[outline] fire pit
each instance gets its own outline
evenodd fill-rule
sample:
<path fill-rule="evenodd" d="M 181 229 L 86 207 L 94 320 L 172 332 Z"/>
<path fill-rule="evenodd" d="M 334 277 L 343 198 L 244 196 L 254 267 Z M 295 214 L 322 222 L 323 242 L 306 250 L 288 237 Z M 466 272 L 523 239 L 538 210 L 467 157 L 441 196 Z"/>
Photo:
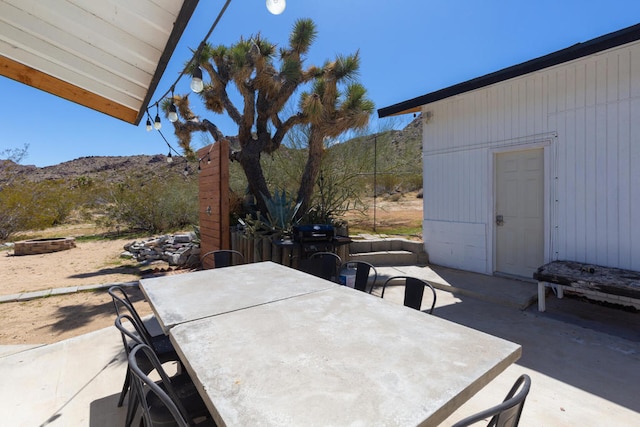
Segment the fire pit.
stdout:
<path fill-rule="evenodd" d="M 14 245 L 14 255 L 27 255 L 40 254 L 61 251 L 76 247 L 75 238 L 68 237 L 66 238 L 52 238 L 34 239 L 16 242 Z"/>

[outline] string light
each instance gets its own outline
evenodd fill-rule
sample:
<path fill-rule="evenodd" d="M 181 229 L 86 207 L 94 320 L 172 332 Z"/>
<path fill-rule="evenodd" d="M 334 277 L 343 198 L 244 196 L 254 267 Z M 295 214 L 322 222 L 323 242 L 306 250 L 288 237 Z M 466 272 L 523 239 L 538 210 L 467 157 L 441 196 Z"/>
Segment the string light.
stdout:
<path fill-rule="evenodd" d="M 170 104 L 169 109 L 168 118 L 171 123 L 175 122 L 179 119 L 178 118 L 176 107 L 174 103 Z"/>
<path fill-rule="evenodd" d="M 208 32 L 201 42 L 193 57 L 179 75 L 174 83 L 169 90 L 162 95 L 155 103 L 149 106 L 156 105 L 156 115 L 153 124 L 151 122 L 148 107 L 147 112 L 146 130 L 150 131 L 152 127 L 159 131 L 162 126 L 159 114 L 159 104 L 171 91 L 171 103 L 168 109 L 168 118 L 172 123 L 178 120 L 177 109 L 174 103 L 174 97 L 173 92 L 176 85 L 199 56 L 207 41 L 225 12 L 231 0 L 226 1 Z M 203 74 L 198 62 L 196 62 L 191 75 L 192 77 L 190 87 L 193 92 L 200 93 L 204 88 L 204 83 L 202 79 Z M 279 15 L 285 10 L 286 4 L 286 0 L 266 0 L 266 6 L 269 12 L 275 15 Z M 169 152 L 167 156 L 167 162 L 172 164 L 173 158 L 171 152 L 172 150 L 179 154 L 178 152 L 174 150 L 161 132 L 159 132 L 169 147 Z M 185 177 L 189 174 L 188 163 L 184 170 Z M 207 164 L 210 164 L 210 157 L 207 153 Z M 200 170 L 200 162 L 205 159 L 201 158 L 199 162 L 198 170 Z"/>
<path fill-rule="evenodd" d="M 204 86 L 202 78 L 202 71 L 198 65 L 194 70 L 192 74 L 192 79 L 190 85 L 191 90 L 196 93 L 201 93 L 204 87 Z"/>
<path fill-rule="evenodd" d="M 266 0 L 266 6 L 269 12 L 275 15 L 278 15 L 282 13 L 285 9 L 286 5 L 286 1 L 284 0 Z"/>
<path fill-rule="evenodd" d="M 178 117 L 176 107 L 174 103 L 174 99 L 173 87 L 171 90 L 171 103 L 169 106 L 169 110 L 168 117 L 169 121 L 173 123 L 177 121 Z"/>
<path fill-rule="evenodd" d="M 157 103 L 156 105 L 156 116 L 154 122 L 154 127 L 156 130 L 160 130 L 162 125 L 161 126 L 161 121 L 159 116 L 158 105 Z"/>
<path fill-rule="evenodd" d="M 193 57 L 182 71 L 181 71 L 176 80 L 173 84 L 156 102 L 150 105 L 156 105 L 156 109 L 161 100 L 168 96 L 170 91 L 174 89 L 184 75 L 194 62 L 197 57 L 199 57 L 200 53 L 206 44 L 208 39 L 216 27 L 226 10 L 231 1 L 232 0 L 226 0 L 225 4 L 220 11 L 216 19 L 210 28 L 208 32 L 201 42 Z M 199 70 L 201 75 L 203 73 Z"/>

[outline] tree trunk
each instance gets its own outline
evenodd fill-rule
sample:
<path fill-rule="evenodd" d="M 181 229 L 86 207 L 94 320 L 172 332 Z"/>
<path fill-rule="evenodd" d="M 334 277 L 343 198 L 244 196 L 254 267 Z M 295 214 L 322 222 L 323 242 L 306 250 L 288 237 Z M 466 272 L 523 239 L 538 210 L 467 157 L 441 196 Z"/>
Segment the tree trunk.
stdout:
<path fill-rule="evenodd" d="M 258 209 L 263 215 L 267 213 L 266 203 L 264 197 L 271 199 L 271 195 L 267 186 L 260 163 L 260 150 L 253 150 L 248 147 L 241 151 L 238 159 L 242 167 L 248 182 L 249 189 L 255 199 Z"/>
<path fill-rule="evenodd" d="M 309 139 L 309 151 L 307 160 L 301 180 L 297 198 L 298 202 L 303 201 L 299 212 L 304 213 L 307 211 L 310 205 L 313 194 L 316 181 L 321 167 L 324 150 L 323 140 L 322 136 L 312 130 Z"/>

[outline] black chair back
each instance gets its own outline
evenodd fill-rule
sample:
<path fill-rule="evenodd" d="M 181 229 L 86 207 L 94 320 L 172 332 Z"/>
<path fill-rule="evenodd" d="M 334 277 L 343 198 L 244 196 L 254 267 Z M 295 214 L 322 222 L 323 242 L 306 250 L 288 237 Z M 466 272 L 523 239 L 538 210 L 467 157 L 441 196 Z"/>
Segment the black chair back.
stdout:
<path fill-rule="evenodd" d="M 150 400 L 145 392 L 145 388 L 157 398 L 152 401 L 161 403 L 168 411 L 177 426 L 182 427 L 187 427 L 189 426 L 187 413 L 172 385 L 171 381 L 154 352 L 150 347 L 144 344 L 139 344 L 131 350 L 128 358 L 130 371 L 132 376 L 132 383 L 143 411 L 143 418 L 146 426 L 152 426 L 161 425 L 154 418 L 152 411 L 158 410 L 150 404 Z M 161 378 L 162 388 L 150 378 L 146 369 L 142 369 L 139 364 L 142 361 L 152 367 Z"/>
<path fill-rule="evenodd" d="M 216 250 L 205 253 L 202 257 L 202 264 L 203 268 L 207 269 L 212 268 L 220 268 L 227 267 L 239 264 L 244 264 L 244 257 L 242 253 L 238 251 L 234 250 L 228 250 L 224 249 L 222 250 Z M 213 259 L 213 265 L 209 264 L 211 259 Z"/>
<path fill-rule="evenodd" d="M 365 292 L 367 292 L 367 288 L 370 281 L 371 281 L 371 285 L 368 290 L 368 293 L 371 293 L 377 280 L 377 271 L 373 265 L 364 261 L 347 261 L 342 264 L 340 268 L 341 275 L 345 269 L 353 269 L 355 265 L 356 272 L 355 275 L 355 282 L 354 289 Z"/>
<path fill-rule="evenodd" d="M 408 307 L 418 310 L 421 310 L 422 302 L 425 289 L 430 289 L 432 296 L 432 300 L 430 308 L 426 312 L 432 314 L 435 307 L 437 297 L 435 289 L 431 284 L 424 280 L 410 276 L 393 276 L 386 280 L 382 289 L 381 297 L 384 298 L 385 290 L 392 282 L 401 282 L 404 286 L 404 297 L 403 304 Z"/>
<path fill-rule="evenodd" d="M 330 252 L 315 252 L 307 260 L 300 260 L 299 267 L 301 270 L 330 281 L 337 282 L 339 281 L 339 268 L 342 263 L 341 259 L 337 254 Z"/>
<path fill-rule="evenodd" d="M 141 335 L 142 341 L 150 346 L 152 340 L 152 336 L 126 293 L 122 287 L 116 285 L 109 288 L 108 292 L 112 298 L 116 313 L 116 315 L 127 314 L 135 321 L 135 325 Z"/>
<path fill-rule="evenodd" d="M 514 384 L 502 403 L 493 407 L 487 409 L 457 422 L 451 427 L 466 427 L 490 417 L 491 419 L 487 426 L 490 427 L 517 427 L 521 416 L 525 401 L 530 389 L 531 384 L 531 380 L 529 376 L 525 374 L 519 377 Z"/>

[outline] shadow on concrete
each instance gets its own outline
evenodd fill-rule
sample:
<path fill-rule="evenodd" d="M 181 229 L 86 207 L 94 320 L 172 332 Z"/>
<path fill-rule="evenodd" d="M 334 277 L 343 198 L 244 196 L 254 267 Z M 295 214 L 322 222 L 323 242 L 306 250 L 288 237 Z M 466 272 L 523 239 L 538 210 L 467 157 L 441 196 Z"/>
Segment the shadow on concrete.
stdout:
<path fill-rule="evenodd" d="M 126 413 L 127 409 L 126 404 L 121 407 L 117 407 L 117 405 L 119 394 L 115 394 L 92 401 L 90 405 L 90 412 L 89 427 L 102 427 L 123 426 L 125 423 Z"/>
<path fill-rule="evenodd" d="M 54 314 L 55 321 L 50 324 L 42 327 L 49 328 L 55 332 L 64 332 L 80 328 L 88 324 L 97 317 L 104 317 L 110 319 L 115 319 L 115 309 L 110 297 L 102 304 L 87 303 L 64 305 L 59 306 Z M 126 291 L 134 306 L 138 303 L 146 303 L 142 291 L 136 286 L 127 286 Z M 90 292 L 101 292 L 107 295 L 107 289 L 103 289 Z"/>
<path fill-rule="evenodd" d="M 605 307 L 574 299 L 556 300 L 549 298 L 546 313 L 539 313 L 536 305 L 523 310 L 483 301 L 465 295 L 455 294 L 458 302 L 436 308 L 434 315 L 522 345 L 524 354 L 517 364 L 541 373 L 545 375 L 640 413 L 640 402 L 637 398 L 640 381 L 640 370 L 636 369 L 640 361 L 640 315 L 613 308 Z"/>

